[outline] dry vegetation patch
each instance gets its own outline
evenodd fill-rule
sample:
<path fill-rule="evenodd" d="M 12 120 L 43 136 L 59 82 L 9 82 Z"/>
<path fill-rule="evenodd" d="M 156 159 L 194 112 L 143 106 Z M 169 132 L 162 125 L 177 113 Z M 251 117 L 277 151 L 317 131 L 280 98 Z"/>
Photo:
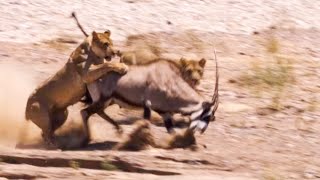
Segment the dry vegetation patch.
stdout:
<path fill-rule="evenodd" d="M 265 44 L 266 55 L 266 59 L 254 59 L 250 64 L 249 71 L 240 76 L 239 85 L 248 87 L 256 96 L 260 97 L 271 93 L 272 103 L 267 107 L 275 110 L 282 110 L 283 106 L 280 101 L 284 98 L 289 86 L 295 83 L 294 64 L 295 60 L 279 53 L 280 45 L 279 41 L 274 37 L 269 37 Z"/>

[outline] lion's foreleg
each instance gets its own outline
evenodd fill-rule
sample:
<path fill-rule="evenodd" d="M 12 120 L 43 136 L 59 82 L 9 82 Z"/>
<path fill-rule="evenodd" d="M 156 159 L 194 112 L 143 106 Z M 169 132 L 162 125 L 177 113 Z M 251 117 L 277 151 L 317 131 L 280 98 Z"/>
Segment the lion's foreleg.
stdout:
<path fill-rule="evenodd" d="M 128 66 L 122 63 L 117 63 L 107 62 L 105 63 L 100 65 L 96 65 L 90 68 L 86 74 L 85 72 L 82 78 L 85 83 L 91 83 L 97 80 L 109 72 L 113 71 L 121 74 L 125 74 L 128 70 Z"/>

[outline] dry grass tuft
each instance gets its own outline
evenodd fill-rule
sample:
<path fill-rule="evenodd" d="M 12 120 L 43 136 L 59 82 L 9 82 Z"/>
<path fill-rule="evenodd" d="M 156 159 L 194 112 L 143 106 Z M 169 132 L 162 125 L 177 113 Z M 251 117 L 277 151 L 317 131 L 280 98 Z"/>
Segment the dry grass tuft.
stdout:
<path fill-rule="evenodd" d="M 101 168 L 108 171 L 113 171 L 118 169 L 116 166 L 111 163 L 107 161 L 103 161 L 102 163 L 101 161 Z"/>
<path fill-rule="evenodd" d="M 265 170 L 265 171 L 262 177 L 263 180 L 281 180 L 285 179 L 274 170 L 272 169 L 269 169 Z"/>
<path fill-rule="evenodd" d="M 272 97 L 272 102 L 268 107 L 277 110 L 281 110 L 283 107 L 281 101 L 289 85 L 295 83 L 294 69 L 293 67 L 294 59 L 289 58 L 278 53 L 280 49 L 280 44 L 276 38 L 272 37 L 266 42 L 265 46 L 268 57 L 269 57 L 267 61 L 257 60 L 251 63 L 250 70 L 246 73 L 240 77 L 239 84 L 245 86 L 246 86 L 252 90 L 255 95 L 260 96 L 264 93 L 271 93 Z"/>
<path fill-rule="evenodd" d="M 79 169 L 80 167 L 80 163 L 76 161 L 72 160 L 69 161 L 69 166 L 74 169 Z"/>
<path fill-rule="evenodd" d="M 201 53 L 205 48 L 205 44 L 203 40 L 201 39 L 200 38 L 195 32 L 189 30 L 185 32 L 187 37 L 187 41 L 190 45 L 191 46 L 187 47 L 187 50 L 191 50 L 196 49 L 200 51 Z"/>
<path fill-rule="evenodd" d="M 148 50 L 157 56 L 160 57 L 162 53 L 162 50 L 160 45 L 160 41 L 158 40 L 153 39 L 149 39 L 142 34 L 138 35 L 132 35 L 128 36 L 126 42 L 126 46 L 130 47 L 134 50 L 142 50 L 140 49 Z"/>

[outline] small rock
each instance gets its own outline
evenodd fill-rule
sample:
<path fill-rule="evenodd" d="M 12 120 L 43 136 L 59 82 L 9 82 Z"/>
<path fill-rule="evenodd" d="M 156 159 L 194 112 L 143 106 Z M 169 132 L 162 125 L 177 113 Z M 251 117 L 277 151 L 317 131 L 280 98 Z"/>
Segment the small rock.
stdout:
<path fill-rule="evenodd" d="M 275 26 L 270 26 L 269 28 L 273 30 L 277 29 L 277 27 Z"/>
<path fill-rule="evenodd" d="M 166 22 L 168 25 L 172 25 L 172 22 L 171 21 L 167 21 Z"/>
<path fill-rule="evenodd" d="M 238 82 L 234 79 L 229 79 L 228 82 L 231 83 L 235 83 Z"/>
<path fill-rule="evenodd" d="M 253 31 L 254 36 L 255 35 L 259 35 L 261 33 L 257 31 Z"/>

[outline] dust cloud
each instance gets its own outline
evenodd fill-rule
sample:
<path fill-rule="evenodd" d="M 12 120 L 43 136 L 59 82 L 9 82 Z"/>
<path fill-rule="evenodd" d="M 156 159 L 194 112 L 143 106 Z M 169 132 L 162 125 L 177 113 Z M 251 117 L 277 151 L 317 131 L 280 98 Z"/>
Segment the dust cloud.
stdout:
<path fill-rule="evenodd" d="M 33 141 L 40 137 L 40 129 L 35 126 L 32 122 L 27 122 L 24 115 L 26 103 L 28 97 L 36 86 L 34 79 L 31 74 L 24 69 L 22 65 L 16 64 L 0 64 L 0 82 L 1 86 L 0 91 L 0 146 L 9 147 L 15 147 L 18 142 L 22 137 L 24 141 Z"/>

